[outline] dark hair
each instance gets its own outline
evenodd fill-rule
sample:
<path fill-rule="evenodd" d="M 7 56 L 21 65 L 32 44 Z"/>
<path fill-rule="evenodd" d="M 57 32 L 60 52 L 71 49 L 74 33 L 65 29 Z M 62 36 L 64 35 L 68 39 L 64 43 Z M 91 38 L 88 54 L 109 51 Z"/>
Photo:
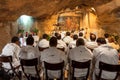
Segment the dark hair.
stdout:
<path fill-rule="evenodd" d="M 51 37 L 49 43 L 50 46 L 55 46 L 56 48 L 57 44 L 57 38 L 55 37 Z"/>
<path fill-rule="evenodd" d="M 11 42 L 14 43 L 17 41 L 19 41 L 19 38 L 17 36 L 13 36 L 15 37 L 12 37 Z"/>
<path fill-rule="evenodd" d="M 106 44 L 106 42 L 105 38 L 101 37 L 100 36 L 97 40 L 97 43 L 104 44 Z"/>
<path fill-rule="evenodd" d="M 70 32 L 66 32 L 66 36 L 70 36 Z"/>
<path fill-rule="evenodd" d="M 76 46 L 85 45 L 85 43 L 83 39 L 82 38 L 78 38 L 76 42 Z"/>
<path fill-rule="evenodd" d="M 55 32 L 55 36 L 56 38 L 59 34 L 60 33 Z"/>
<path fill-rule="evenodd" d="M 108 38 L 109 36 L 108 32 L 107 34 L 106 32 L 104 35 L 105 38 Z"/>
<path fill-rule="evenodd" d="M 34 41 L 34 38 L 30 36 L 26 39 L 26 44 L 29 45 L 33 45 Z"/>
<path fill-rule="evenodd" d="M 47 39 L 48 37 L 48 35 L 47 34 L 43 34 L 42 38 L 43 36 L 43 39 Z"/>
<path fill-rule="evenodd" d="M 90 39 L 91 41 L 95 41 L 96 39 L 96 35 L 92 33 L 90 35 Z"/>
<path fill-rule="evenodd" d="M 81 28 L 81 30 L 84 30 L 84 28 Z"/>
<path fill-rule="evenodd" d="M 78 35 L 74 34 L 73 37 L 74 40 L 77 40 L 78 39 Z"/>
<path fill-rule="evenodd" d="M 56 36 L 59 41 L 61 38 L 61 34 L 59 34 Z"/>
<path fill-rule="evenodd" d="M 83 35 L 82 31 L 81 33 L 80 31 L 79 36 L 81 36 L 82 38 Z"/>

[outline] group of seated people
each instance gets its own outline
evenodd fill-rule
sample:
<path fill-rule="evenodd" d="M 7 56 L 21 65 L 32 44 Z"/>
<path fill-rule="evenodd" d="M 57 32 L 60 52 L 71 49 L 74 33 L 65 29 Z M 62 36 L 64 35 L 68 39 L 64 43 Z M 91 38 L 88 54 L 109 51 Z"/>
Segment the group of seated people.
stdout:
<path fill-rule="evenodd" d="M 90 60 L 91 60 L 90 79 L 93 80 L 97 80 L 97 77 L 99 73 L 99 62 L 101 61 L 110 64 L 118 64 L 119 60 L 118 52 L 117 49 L 108 44 L 110 43 L 106 41 L 105 37 L 98 37 L 97 39 L 96 35 L 91 33 L 90 36 L 90 41 L 89 41 L 83 37 L 83 33 L 80 32 L 79 35 L 75 34 L 71 37 L 70 34 L 70 32 L 66 32 L 66 36 L 63 38 L 61 38 L 61 34 L 59 33 L 55 33 L 54 37 L 53 35 L 48 41 L 48 36 L 47 34 L 43 34 L 43 36 L 41 40 L 39 42 L 37 47 L 33 46 L 34 42 L 34 38 L 32 36 L 28 36 L 26 40 L 26 46 L 24 46 L 20 47 L 20 44 L 18 36 L 17 38 L 16 36 L 11 39 L 11 43 L 6 44 L 2 51 L 1 56 L 12 56 L 13 60 L 13 63 L 12 63 L 14 67 L 20 65 L 20 59 L 31 59 L 38 58 L 40 66 L 37 68 L 41 68 L 41 72 L 45 73 L 44 61 L 50 63 L 59 63 L 63 61 L 64 61 L 64 70 L 67 70 L 68 72 L 68 79 L 72 80 L 70 78 L 71 75 L 69 75 L 70 65 L 72 60 L 80 62 L 84 62 Z M 76 80 L 76 78 L 80 78 L 80 80 L 85 80 L 84 77 L 86 73 L 86 70 L 79 69 L 75 69 L 75 73 L 74 76 L 77 77 L 73 79 Z M 115 77 L 115 73 L 113 73 L 105 71 L 104 73 L 103 71 L 102 77 L 103 79 L 107 79 L 109 80 L 114 78 Z M 48 74 L 49 78 L 51 79 L 55 78 L 59 80 L 58 78 L 60 77 L 60 72 L 58 71 L 49 71 Z M 32 75 L 31 79 L 35 80 L 35 69 L 34 71 L 33 67 L 26 67 L 25 65 L 25 72 Z M 2 66 L 6 68 L 10 68 L 10 65 L 4 62 Z M 18 70 L 22 71 L 21 68 Z"/>

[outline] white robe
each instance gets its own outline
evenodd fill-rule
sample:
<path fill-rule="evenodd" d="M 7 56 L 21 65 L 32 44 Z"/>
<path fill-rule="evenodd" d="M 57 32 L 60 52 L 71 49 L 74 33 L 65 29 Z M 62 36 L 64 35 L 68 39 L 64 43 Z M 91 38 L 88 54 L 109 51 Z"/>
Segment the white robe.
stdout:
<path fill-rule="evenodd" d="M 68 53 L 70 61 L 73 60 L 80 62 L 84 62 L 90 60 L 92 60 L 93 55 L 91 51 L 84 46 L 79 46 L 77 47 L 76 47 L 70 50 L 70 51 L 69 55 Z M 87 71 L 86 69 L 75 69 L 75 75 L 74 73 L 75 77 L 84 77 L 86 75 Z"/>
<path fill-rule="evenodd" d="M 47 49 L 46 49 L 42 52 L 41 53 L 41 60 L 42 62 L 45 61 L 49 63 L 59 63 L 63 61 L 65 61 L 66 64 L 66 56 L 64 52 L 60 50 L 55 47 L 51 47 Z M 60 71 L 53 71 L 49 70 L 48 72 L 48 76 L 51 78 L 59 78 L 60 76 Z M 43 67 L 44 69 L 44 64 Z"/>
<path fill-rule="evenodd" d="M 38 48 L 31 46 L 27 45 L 27 46 L 21 48 L 21 50 L 19 54 L 19 57 L 22 59 L 31 59 L 38 58 L 38 61 L 40 57 L 40 53 L 38 49 Z M 31 66 L 29 67 L 24 66 L 25 68 L 25 72 L 30 74 L 34 74 L 32 75 L 36 74 L 35 69 L 35 68 Z"/>
<path fill-rule="evenodd" d="M 113 48 L 106 44 L 100 46 L 99 47 L 94 49 L 93 53 L 95 60 L 96 64 L 95 62 L 95 69 L 93 75 L 93 80 L 95 80 L 95 74 L 98 75 L 99 73 L 99 63 L 100 61 L 110 64 L 118 64 L 119 59 L 117 50 L 113 49 Z M 113 79 L 115 77 L 115 73 L 113 72 L 111 72 L 103 71 L 102 76 L 102 78 L 107 79 Z"/>
<path fill-rule="evenodd" d="M 13 43 L 10 43 L 6 44 L 4 48 L 2 50 L 1 56 L 12 56 L 13 62 L 12 63 L 13 67 L 19 66 L 20 64 L 18 55 L 20 51 L 20 48 L 17 44 Z M 9 63 L 3 63 L 3 67 L 8 69 L 12 69 L 11 68 Z"/>

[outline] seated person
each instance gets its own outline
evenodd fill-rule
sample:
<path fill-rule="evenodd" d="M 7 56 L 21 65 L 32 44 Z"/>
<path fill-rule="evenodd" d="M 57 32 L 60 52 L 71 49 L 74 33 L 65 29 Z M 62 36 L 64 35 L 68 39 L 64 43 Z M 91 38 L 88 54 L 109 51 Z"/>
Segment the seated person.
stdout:
<path fill-rule="evenodd" d="M 74 40 L 71 38 L 71 33 L 70 32 L 66 32 L 66 35 L 63 39 L 63 40 L 67 45 L 68 47 L 68 44 L 72 41 Z"/>
<path fill-rule="evenodd" d="M 98 45 L 100 46 L 96 48 L 93 50 L 93 53 L 95 61 L 95 68 L 93 72 L 93 79 L 91 80 L 97 80 L 97 79 L 99 72 L 99 62 L 101 61 L 105 63 L 112 64 L 118 64 L 119 58 L 117 50 L 113 48 L 107 44 L 106 45 L 106 41 L 105 38 L 98 38 L 97 41 Z M 112 80 L 115 76 L 116 73 L 114 72 L 103 71 L 102 76 L 103 80 L 104 79 Z"/>
<path fill-rule="evenodd" d="M 66 52 L 67 50 L 67 46 L 65 42 L 61 39 L 61 34 L 59 34 L 56 36 L 57 40 L 57 48 L 61 50 Z"/>
<path fill-rule="evenodd" d="M 94 48 L 98 47 L 98 45 L 96 41 L 96 35 L 92 33 L 90 35 L 90 41 L 87 41 L 86 43 L 86 47 L 90 49 L 92 52 Z"/>
<path fill-rule="evenodd" d="M 119 48 L 118 42 L 117 44 L 116 42 L 114 38 L 115 37 L 109 37 L 108 40 L 108 45 L 109 45 L 114 48 L 114 49 L 119 50 L 120 46 Z"/>
<path fill-rule="evenodd" d="M 69 57 L 68 55 L 69 61 L 70 63 L 71 61 L 72 60 L 80 62 L 84 62 L 90 60 L 92 60 L 93 55 L 91 51 L 87 48 L 86 48 L 84 40 L 81 38 L 79 38 L 76 42 L 76 47 L 70 50 L 69 55 L 68 53 Z M 87 71 L 85 68 L 85 70 L 83 69 L 84 70 L 80 69 L 75 69 L 75 74 L 73 75 L 77 78 L 84 77 L 86 75 Z"/>
<path fill-rule="evenodd" d="M 73 41 L 70 42 L 68 47 L 71 49 L 76 47 L 76 42 L 78 38 L 78 36 L 79 35 L 75 34 L 73 36 Z"/>
<path fill-rule="evenodd" d="M 57 38 L 55 37 L 51 37 L 49 44 L 51 46 L 47 49 L 46 49 L 42 52 L 41 53 L 41 59 L 42 63 L 45 61 L 49 63 L 59 63 L 63 61 L 67 62 L 66 61 L 66 59 L 65 52 L 62 51 L 58 49 L 57 49 L 56 45 L 57 47 Z M 57 78 L 61 77 L 60 76 L 60 71 L 50 71 L 52 70 L 48 71 L 48 77 L 52 79 Z M 44 66 L 43 64 L 43 68 L 44 70 Z"/>
<path fill-rule="evenodd" d="M 39 50 L 42 51 L 47 48 L 49 47 L 49 41 L 47 40 L 48 36 L 47 34 L 43 34 L 43 36 L 41 40 L 39 41 L 38 46 Z"/>
<path fill-rule="evenodd" d="M 33 46 L 34 42 L 34 38 L 30 36 L 26 39 L 26 43 L 27 45 L 21 48 L 21 50 L 19 54 L 19 58 L 22 59 L 31 59 L 38 58 L 39 60 L 40 54 L 40 53 L 38 49 L 39 48 L 37 48 Z M 24 66 L 25 68 L 25 72 L 32 75 L 33 76 L 36 74 L 35 69 L 35 68 L 31 66 L 29 67 Z"/>
<path fill-rule="evenodd" d="M 12 56 L 13 63 L 12 61 L 13 68 L 14 67 L 16 67 L 20 65 L 19 61 L 19 57 L 18 57 L 20 50 L 20 42 L 18 37 L 16 36 L 14 36 L 13 38 L 12 36 L 11 43 L 6 44 L 4 48 L 2 50 L 1 56 Z M 3 67 L 8 69 L 12 69 L 11 68 L 9 63 L 3 63 Z"/>

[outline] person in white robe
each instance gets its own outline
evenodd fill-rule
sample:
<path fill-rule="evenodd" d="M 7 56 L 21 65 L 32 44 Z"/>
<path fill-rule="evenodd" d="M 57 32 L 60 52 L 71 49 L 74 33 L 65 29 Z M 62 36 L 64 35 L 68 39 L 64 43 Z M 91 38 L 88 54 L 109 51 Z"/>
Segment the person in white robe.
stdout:
<path fill-rule="evenodd" d="M 26 39 L 26 43 L 27 45 L 22 47 L 19 54 L 19 58 L 22 59 L 29 59 L 27 60 L 31 59 L 38 58 L 38 62 L 41 62 L 39 61 L 40 59 L 40 53 L 38 48 L 33 46 L 34 42 L 34 38 L 33 37 L 29 37 Z M 31 66 L 27 67 L 29 66 L 24 66 L 25 68 L 25 72 L 32 75 L 33 76 L 36 74 L 35 67 Z"/>
<path fill-rule="evenodd" d="M 84 62 L 90 60 L 92 60 L 93 56 L 92 52 L 85 46 L 85 43 L 83 39 L 82 38 L 78 38 L 77 43 L 76 41 L 76 46 L 78 46 L 70 50 L 69 55 L 68 53 L 69 57 L 68 55 L 69 59 L 69 62 L 71 62 L 71 60 L 77 61 L 80 62 Z M 74 76 L 79 78 L 80 77 L 85 77 L 85 76 L 87 72 L 87 70 L 85 69 L 75 69 L 75 73 Z"/>
<path fill-rule="evenodd" d="M 73 41 L 70 42 L 68 46 L 70 49 L 71 49 L 76 47 L 76 42 L 78 38 L 78 35 L 74 34 L 73 37 Z"/>
<path fill-rule="evenodd" d="M 70 32 L 66 32 L 66 35 L 63 39 L 63 40 L 67 45 L 68 47 L 68 45 L 72 40 L 73 42 L 73 40 L 70 35 Z"/>
<path fill-rule="evenodd" d="M 39 41 L 38 46 L 39 50 L 41 48 L 48 48 L 49 46 L 49 41 L 47 40 L 48 36 L 47 34 L 43 34 L 43 36 L 41 40 Z"/>
<path fill-rule="evenodd" d="M 51 37 L 50 42 L 49 41 L 50 46 L 47 50 L 46 48 L 42 53 L 41 51 L 41 60 L 43 64 L 43 69 L 46 69 L 44 67 L 44 63 L 43 62 L 45 61 L 49 63 L 59 63 L 63 61 L 66 63 L 66 59 L 65 52 L 62 51 L 58 49 L 57 49 L 56 45 L 57 47 L 57 38 L 55 37 Z M 60 76 L 60 71 L 53 71 L 49 70 L 48 73 L 49 78 L 52 78 L 50 79 L 55 78 L 59 78 Z"/>
<path fill-rule="evenodd" d="M 117 50 L 113 48 L 107 44 L 106 45 L 106 41 L 105 38 L 99 38 L 98 37 L 97 42 L 99 46 L 99 47 L 94 49 L 93 51 L 93 55 L 95 60 L 94 59 L 95 63 L 95 66 L 93 74 L 93 79 L 91 80 L 97 80 L 96 77 L 97 79 L 96 75 L 97 77 L 99 73 L 99 62 L 101 61 L 105 63 L 112 64 L 118 64 L 119 59 Z M 103 71 L 102 76 L 103 80 L 104 79 L 112 80 L 115 76 L 116 73 L 114 72 Z"/>
<path fill-rule="evenodd" d="M 18 57 L 20 50 L 20 42 L 18 37 L 16 36 L 14 36 L 13 38 L 12 36 L 11 43 L 6 44 L 2 50 L 1 56 L 12 56 L 13 63 L 12 61 L 13 68 L 14 67 L 16 67 L 20 65 L 19 59 L 19 55 Z M 8 69 L 12 69 L 11 68 L 9 63 L 3 63 L 3 67 Z"/>

